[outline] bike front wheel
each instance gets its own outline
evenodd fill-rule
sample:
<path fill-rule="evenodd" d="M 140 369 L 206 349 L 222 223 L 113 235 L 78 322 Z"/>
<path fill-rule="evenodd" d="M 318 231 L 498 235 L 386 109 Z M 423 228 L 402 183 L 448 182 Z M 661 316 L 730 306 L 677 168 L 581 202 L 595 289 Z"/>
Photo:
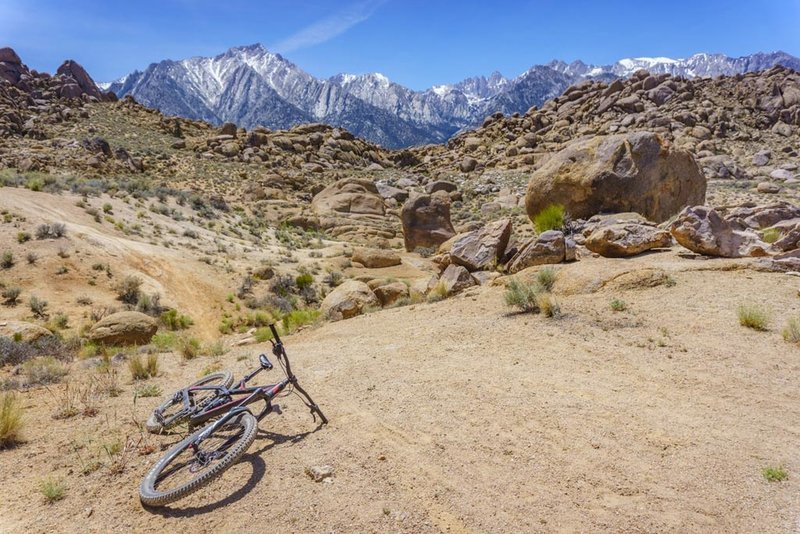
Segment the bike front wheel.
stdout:
<path fill-rule="evenodd" d="M 171 428 L 187 421 L 193 415 L 193 411 L 203 406 L 205 402 L 216 396 L 217 392 L 213 390 L 207 390 L 191 391 L 194 387 L 223 386 L 227 388 L 231 386 L 234 379 L 232 373 L 225 371 L 210 374 L 185 388 L 189 390 L 190 411 L 185 412 L 182 397 L 177 392 L 163 402 L 149 417 L 145 423 L 145 427 L 149 433 L 159 434 Z M 161 420 L 157 417 L 156 412 L 161 412 Z"/>
<path fill-rule="evenodd" d="M 209 426 L 199 430 L 175 445 L 157 462 L 143 480 L 140 486 L 140 501 L 147 506 L 159 507 L 174 502 L 198 490 L 218 477 L 241 457 L 254 441 L 257 433 L 257 419 L 251 414 L 246 412 L 226 423 L 201 441 L 200 436 Z"/>

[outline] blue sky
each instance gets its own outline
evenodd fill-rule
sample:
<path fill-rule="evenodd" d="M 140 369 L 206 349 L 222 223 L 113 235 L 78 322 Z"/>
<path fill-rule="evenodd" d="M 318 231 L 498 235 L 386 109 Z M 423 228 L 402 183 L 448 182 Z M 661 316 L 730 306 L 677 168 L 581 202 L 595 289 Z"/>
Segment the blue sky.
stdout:
<path fill-rule="evenodd" d="M 337 73 L 382 72 L 394 81 L 418 89 L 498 70 L 507 76 L 516 76 L 532 65 L 556 58 L 606 64 L 624 57 L 653 56 L 685 57 L 699 51 L 723 53 L 734 56 L 779 49 L 800 56 L 800 0 L 728 1 L 704 0 L 660 2 L 607 0 L 453 1 L 421 0 L 141 0 L 0 0 L 0 46 L 12 46 L 30 67 L 51 72 L 66 58 L 78 60 L 98 82 L 110 80 L 155 61 L 218 54 L 230 47 L 261 42 L 271 50 L 278 51 L 314 76 L 327 77 Z"/>

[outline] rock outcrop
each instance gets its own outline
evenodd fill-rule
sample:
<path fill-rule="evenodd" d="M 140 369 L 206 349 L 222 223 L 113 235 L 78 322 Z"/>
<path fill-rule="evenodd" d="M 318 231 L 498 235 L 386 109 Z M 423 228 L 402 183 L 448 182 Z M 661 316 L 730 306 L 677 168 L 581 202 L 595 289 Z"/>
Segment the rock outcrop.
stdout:
<path fill-rule="evenodd" d="M 323 315 L 333 320 L 347 319 L 361 314 L 365 307 L 370 306 L 377 306 L 381 303 L 366 283 L 355 280 L 347 280 L 332 291 L 326 296 L 321 305 L 320 309 Z"/>
<path fill-rule="evenodd" d="M 419 247 L 428 247 L 435 248 L 452 237 L 456 234 L 450 219 L 450 200 L 446 193 L 438 192 L 431 195 L 412 194 L 402 207 L 401 218 L 406 251 L 412 251 Z"/>
<path fill-rule="evenodd" d="M 563 232 L 555 230 L 549 230 L 527 241 L 510 261 L 507 267 L 508 272 L 513 274 L 529 267 L 547 264 L 555 264 L 563 262 L 567 259 L 568 247 L 574 248 L 574 244 L 566 238 Z"/>
<path fill-rule="evenodd" d="M 751 256 L 767 256 L 768 245 L 760 240 L 756 233 L 748 230 L 737 230 L 714 209 L 706 206 L 686 207 L 670 227 L 670 232 L 679 244 L 694 252 L 705 255 L 732 258 Z"/>
<path fill-rule="evenodd" d="M 359 263 L 368 268 L 381 268 L 399 265 L 402 263 L 400 256 L 392 250 L 361 247 L 355 247 L 351 260 L 354 262 Z"/>
<path fill-rule="evenodd" d="M 625 135 L 601 136 L 575 141 L 553 156 L 531 176 L 526 197 L 526 209 L 531 220 L 549 204 L 563 204 L 571 217 L 584 218 L 603 212 L 638 212 L 650 220 L 661 222 L 678 213 L 684 206 L 704 203 L 706 188 L 705 177 L 689 152 L 671 147 L 658 135 L 646 131 Z"/>
<path fill-rule="evenodd" d="M 457 237 L 450 248 L 450 256 L 452 263 L 463 266 L 470 271 L 493 270 L 497 265 L 502 260 L 512 232 L 512 223 L 510 219 L 502 219 L 488 224 L 479 230 L 472 231 Z"/>
<path fill-rule="evenodd" d="M 101 344 L 112 345 L 140 345 L 147 344 L 158 330 L 158 326 L 154 319 L 142 313 L 131 311 L 124 311 L 108 315 L 92 326 L 87 335 L 88 339 Z"/>
<path fill-rule="evenodd" d="M 606 257 L 618 258 L 632 256 L 656 248 L 670 247 L 673 241 L 669 232 L 649 225 L 633 222 L 617 222 L 609 224 L 601 224 L 591 232 L 585 241 L 585 246 L 591 251 Z"/>

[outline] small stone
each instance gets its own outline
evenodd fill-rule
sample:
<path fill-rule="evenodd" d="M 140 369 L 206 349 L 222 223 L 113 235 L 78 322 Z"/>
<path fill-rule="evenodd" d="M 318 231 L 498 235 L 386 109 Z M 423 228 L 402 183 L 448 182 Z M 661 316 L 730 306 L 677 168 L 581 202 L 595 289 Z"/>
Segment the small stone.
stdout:
<path fill-rule="evenodd" d="M 306 467 L 305 473 L 316 482 L 320 482 L 327 478 L 332 477 L 334 473 L 334 469 L 333 466 L 325 464 L 327 465 Z"/>

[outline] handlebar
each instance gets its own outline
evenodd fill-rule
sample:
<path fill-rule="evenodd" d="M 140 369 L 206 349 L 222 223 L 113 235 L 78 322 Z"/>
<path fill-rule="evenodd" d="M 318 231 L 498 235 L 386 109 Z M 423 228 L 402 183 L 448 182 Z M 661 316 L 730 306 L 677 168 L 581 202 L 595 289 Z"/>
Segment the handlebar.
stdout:
<path fill-rule="evenodd" d="M 274 323 L 269 325 L 269 327 L 273 335 L 274 341 L 275 339 L 275 344 L 282 345 L 282 343 L 277 330 Z"/>

